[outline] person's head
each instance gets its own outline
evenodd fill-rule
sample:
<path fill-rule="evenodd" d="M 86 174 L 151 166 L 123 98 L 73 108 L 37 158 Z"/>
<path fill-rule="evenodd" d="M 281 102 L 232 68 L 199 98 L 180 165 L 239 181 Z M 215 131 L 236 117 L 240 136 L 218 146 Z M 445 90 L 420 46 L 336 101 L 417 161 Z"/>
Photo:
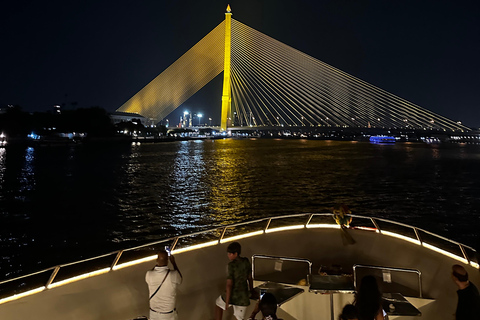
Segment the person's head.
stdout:
<path fill-rule="evenodd" d="M 382 295 L 378 286 L 376 278 L 373 276 L 368 275 L 362 278 L 359 288 L 356 294 L 354 305 L 356 306 L 358 313 L 359 319 L 373 319 L 377 313 L 381 306 L 382 300 Z"/>
<path fill-rule="evenodd" d="M 168 264 L 168 253 L 163 249 L 161 249 L 158 253 L 156 261 L 156 265 L 159 266 L 167 266 Z"/>
<path fill-rule="evenodd" d="M 339 317 L 339 320 L 358 320 L 358 316 L 356 307 L 355 306 L 351 304 L 346 304 L 348 305 L 345 305 Z"/>
<path fill-rule="evenodd" d="M 241 247 L 240 243 L 236 242 L 233 242 L 229 244 L 227 248 L 227 252 L 228 258 L 232 261 L 236 259 L 241 253 Z"/>
<path fill-rule="evenodd" d="M 375 277 L 370 275 L 369 275 L 362 277 L 358 293 L 361 294 L 366 294 L 370 296 L 381 296 L 381 294 Z"/>
<path fill-rule="evenodd" d="M 264 294 L 259 303 L 259 309 L 262 313 L 263 317 L 265 318 L 269 316 L 273 319 L 276 319 L 277 301 L 274 295 L 268 292 Z"/>
<path fill-rule="evenodd" d="M 464 267 L 460 265 L 453 265 L 452 268 L 452 279 L 458 284 L 467 284 L 469 279 L 468 278 L 468 274 Z"/>

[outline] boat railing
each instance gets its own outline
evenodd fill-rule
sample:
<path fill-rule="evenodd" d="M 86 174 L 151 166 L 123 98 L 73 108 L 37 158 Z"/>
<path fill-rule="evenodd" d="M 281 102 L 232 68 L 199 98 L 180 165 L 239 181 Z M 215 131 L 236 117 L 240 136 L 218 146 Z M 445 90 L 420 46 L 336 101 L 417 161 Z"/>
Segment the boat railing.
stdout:
<path fill-rule="evenodd" d="M 157 251 L 166 245 L 170 246 L 173 254 L 219 244 L 261 234 L 288 230 L 308 228 L 341 228 L 335 222 L 331 213 L 302 213 L 298 214 L 285 215 L 259 219 L 226 225 L 218 225 L 208 229 L 188 234 L 172 237 L 126 249 L 119 250 L 102 255 L 74 262 L 59 265 L 36 272 L 10 279 L 0 281 L 0 304 L 27 295 L 45 290 L 74 281 L 105 273 L 140 263 L 155 260 Z M 478 256 L 473 248 L 422 229 L 405 224 L 385 219 L 355 215 L 351 215 L 353 219 L 350 228 L 374 232 L 408 241 L 451 257 L 479 269 Z"/>
<path fill-rule="evenodd" d="M 310 260 L 303 258 L 254 254 L 252 257 L 252 276 L 254 280 L 261 281 L 270 281 L 280 283 L 294 284 L 303 283 L 305 285 L 309 285 L 309 275 L 311 275 L 312 263 Z"/>

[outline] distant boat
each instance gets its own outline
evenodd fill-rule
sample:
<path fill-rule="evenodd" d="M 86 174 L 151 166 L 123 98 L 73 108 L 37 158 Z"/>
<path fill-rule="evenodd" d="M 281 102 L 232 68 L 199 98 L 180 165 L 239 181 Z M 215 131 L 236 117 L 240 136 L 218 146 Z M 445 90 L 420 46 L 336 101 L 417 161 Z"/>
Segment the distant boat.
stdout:
<path fill-rule="evenodd" d="M 395 143 L 396 141 L 395 137 L 391 136 L 371 136 L 369 140 L 370 142 L 375 143 Z"/>

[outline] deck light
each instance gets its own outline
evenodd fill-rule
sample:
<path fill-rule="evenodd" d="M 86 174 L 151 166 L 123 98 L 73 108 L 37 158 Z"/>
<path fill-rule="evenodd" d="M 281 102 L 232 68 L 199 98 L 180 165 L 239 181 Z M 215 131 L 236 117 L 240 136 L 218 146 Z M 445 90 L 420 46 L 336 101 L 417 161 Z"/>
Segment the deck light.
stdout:
<path fill-rule="evenodd" d="M 156 259 L 157 259 L 157 255 L 153 255 L 147 257 L 131 261 L 117 265 L 115 265 L 112 269 L 112 270 L 116 270 L 127 267 L 145 262 L 152 261 Z"/>
<path fill-rule="evenodd" d="M 382 230 L 381 233 L 382 234 L 397 238 L 419 245 L 422 243 L 416 239 L 412 239 L 414 238 L 409 237 L 396 233 L 388 231 Z"/>
<path fill-rule="evenodd" d="M 264 233 L 264 231 L 262 230 L 258 231 L 248 233 L 235 236 L 230 237 L 228 238 L 224 238 L 220 240 L 220 243 L 223 243 L 232 241 L 236 240 L 253 236 L 259 235 Z"/>
<path fill-rule="evenodd" d="M 277 232 L 279 231 L 292 230 L 305 228 L 305 226 L 303 225 L 293 225 L 289 226 L 280 227 L 276 228 L 268 229 L 264 232 L 269 233 Z"/>
<path fill-rule="evenodd" d="M 0 300 L 0 304 L 1 304 L 15 300 L 21 298 L 34 294 L 38 293 L 46 289 L 46 288 L 47 287 L 44 286 L 34 289 L 18 294 L 1 299 Z"/>
<path fill-rule="evenodd" d="M 220 242 L 217 240 L 213 241 L 190 246 L 179 249 L 172 250 L 172 254 L 175 254 L 193 250 L 210 246 L 216 245 Z"/>
<path fill-rule="evenodd" d="M 449 252 L 432 245 L 425 242 L 423 242 L 422 245 L 427 248 L 454 259 L 459 261 L 465 264 L 469 264 L 467 260 L 464 258 Z"/>
<path fill-rule="evenodd" d="M 60 286 L 73 282 L 91 277 L 103 274 L 108 272 L 112 269 L 108 268 L 103 268 L 105 269 L 102 269 L 87 273 L 77 276 L 63 280 L 50 284 L 47 288 L 48 289 L 54 288 Z"/>
<path fill-rule="evenodd" d="M 309 224 L 305 227 L 309 229 L 312 228 L 327 228 L 336 229 L 340 229 L 340 226 L 335 224 Z"/>

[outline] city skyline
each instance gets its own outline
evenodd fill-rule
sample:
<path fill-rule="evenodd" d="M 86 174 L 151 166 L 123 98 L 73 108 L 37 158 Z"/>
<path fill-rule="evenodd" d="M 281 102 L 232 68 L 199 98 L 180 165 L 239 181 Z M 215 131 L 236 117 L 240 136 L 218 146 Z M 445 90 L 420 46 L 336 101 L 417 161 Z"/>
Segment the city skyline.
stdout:
<path fill-rule="evenodd" d="M 477 20 L 479 5 L 473 2 L 468 5 L 434 1 L 417 2 L 351 1 L 251 1 L 214 1 L 203 3 L 190 1 L 166 3 L 139 3 L 118 2 L 113 6 L 106 2 L 52 2 L 47 5 L 29 1 L 9 4 L 6 18 L 2 23 L 4 46 L 1 62 L 2 78 L 0 97 L 0 105 L 18 104 L 26 111 L 44 111 L 56 104 L 80 107 L 99 106 L 113 112 L 184 53 L 224 19 L 225 7 L 230 3 L 234 18 L 278 40 L 320 60 L 425 108 L 471 127 L 480 127 L 478 79 L 480 47 L 478 40 L 480 24 Z M 185 110 L 211 117 L 217 122 L 220 116 L 222 79 L 220 75 L 168 117 L 172 125 Z"/>

